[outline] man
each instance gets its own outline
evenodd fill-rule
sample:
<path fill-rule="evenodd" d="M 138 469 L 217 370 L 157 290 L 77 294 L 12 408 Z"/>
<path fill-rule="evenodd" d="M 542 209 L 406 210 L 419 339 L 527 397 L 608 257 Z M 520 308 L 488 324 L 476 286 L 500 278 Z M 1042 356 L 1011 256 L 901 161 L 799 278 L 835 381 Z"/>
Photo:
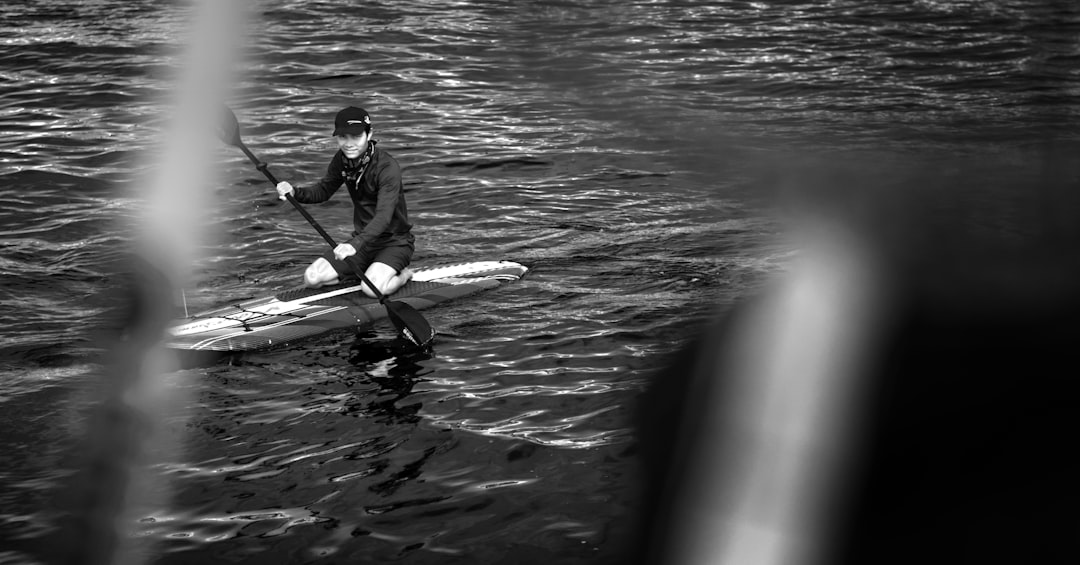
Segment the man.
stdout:
<path fill-rule="evenodd" d="M 352 200 L 354 232 L 349 240 L 326 252 L 308 267 L 304 275 L 305 284 L 312 287 L 339 284 L 342 277 L 354 274 L 352 263 L 365 274 L 382 294 L 390 295 L 411 279 L 413 273 L 408 267 L 414 251 L 414 241 L 402 184 L 401 167 L 391 155 L 377 146 L 377 141 L 371 138 L 371 118 L 364 108 L 350 106 L 336 113 L 334 135 L 338 148 L 328 167 L 326 175 L 311 188 L 295 187 L 285 181 L 277 185 L 278 196 L 284 200 L 289 193 L 300 203 L 318 203 L 328 200 L 344 183 Z M 369 296 L 376 296 L 365 283 L 362 290 Z"/>

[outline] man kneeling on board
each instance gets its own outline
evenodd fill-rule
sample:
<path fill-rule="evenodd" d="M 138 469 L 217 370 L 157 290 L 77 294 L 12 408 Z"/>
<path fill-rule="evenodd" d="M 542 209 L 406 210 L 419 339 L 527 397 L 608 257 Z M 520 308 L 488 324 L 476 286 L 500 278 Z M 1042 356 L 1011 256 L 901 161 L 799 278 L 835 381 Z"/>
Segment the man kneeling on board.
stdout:
<path fill-rule="evenodd" d="M 337 112 L 334 133 L 338 148 L 329 165 L 325 176 L 311 187 L 293 187 L 289 182 L 280 182 L 276 188 L 282 200 L 290 193 L 300 203 L 319 203 L 327 200 L 344 184 L 347 188 L 353 204 L 353 221 L 355 230 L 349 240 L 326 252 L 308 267 L 304 275 L 305 284 L 311 287 L 339 284 L 343 277 L 353 276 L 354 271 L 347 261 L 355 263 L 382 294 L 392 294 L 411 279 L 413 273 L 408 267 L 415 248 L 402 183 L 401 169 L 397 161 L 371 138 L 371 118 L 365 109 L 350 106 Z M 365 284 L 362 291 L 374 299 L 375 293 Z"/>

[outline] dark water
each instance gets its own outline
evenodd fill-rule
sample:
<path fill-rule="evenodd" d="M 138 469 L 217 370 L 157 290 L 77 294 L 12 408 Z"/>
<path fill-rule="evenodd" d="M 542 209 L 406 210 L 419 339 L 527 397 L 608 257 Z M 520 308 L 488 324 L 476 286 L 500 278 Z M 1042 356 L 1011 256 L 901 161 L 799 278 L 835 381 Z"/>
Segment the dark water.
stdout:
<path fill-rule="evenodd" d="M 161 377 L 185 403 L 162 423 L 176 445 L 155 455 L 150 474 L 167 481 L 173 496 L 140 507 L 129 526 L 153 562 L 617 563 L 638 507 L 632 411 L 650 376 L 712 316 L 753 291 L 792 256 L 777 216 L 766 208 L 776 194 L 829 189 L 833 178 L 858 178 L 893 194 L 932 188 L 951 197 L 944 222 L 993 241 L 1022 242 L 1056 226 L 1032 188 L 1050 179 L 1075 186 L 1080 135 L 1080 7 L 1065 1 L 926 1 L 880 2 L 388 2 L 348 9 L 339 2 L 261 2 L 232 106 L 240 118 L 245 140 L 279 177 L 299 184 L 318 178 L 332 153 L 331 120 L 339 106 L 361 104 L 374 115 L 376 139 L 401 162 L 418 241 L 415 264 L 509 258 L 532 268 L 525 280 L 424 313 L 441 332 L 431 354 L 391 350 L 392 329 L 378 326 Z M 43 561 L 61 520 L 54 501 L 78 465 L 70 450 L 81 441 L 100 377 L 97 333 L 112 316 L 139 206 L 139 181 L 161 139 L 172 70 L 182 46 L 188 10 L 175 2 L 58 1 L 0 7 L 0 176 L 4 189 L 0 246 L 0 451 L 0 562 Z M 210 235 L 184 297 L 194 311 L 291 286 L 321 248 L 319 239 L 234 148 L 221 146 L 223 179 L 203 228 Z M 334 234 L 347 232 L 350 208 L 340 199 L 310 209 Z"/>

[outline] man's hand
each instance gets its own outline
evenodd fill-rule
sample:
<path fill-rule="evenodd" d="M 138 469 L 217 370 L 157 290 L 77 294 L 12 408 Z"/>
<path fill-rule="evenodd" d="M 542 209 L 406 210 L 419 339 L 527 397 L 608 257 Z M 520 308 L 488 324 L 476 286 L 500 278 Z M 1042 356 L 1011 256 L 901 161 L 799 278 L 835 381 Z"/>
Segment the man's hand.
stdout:
<path fill-rule="evenodd" d="M 286 195 L 294 193 L 294 189 L 290 183 L 286 182 L 281 182 L 276 185 L 276 189 L 278 193 L 281 200 L 287 200 Z"/>
<path fill-rule="evenodd" d="M 348 243 L 342 243 L 337 246 L 334 250 L 334 255 L 337 260 L 343 260 L 347 257 L 355 255 L 357 251 L 354 246 Z"/>

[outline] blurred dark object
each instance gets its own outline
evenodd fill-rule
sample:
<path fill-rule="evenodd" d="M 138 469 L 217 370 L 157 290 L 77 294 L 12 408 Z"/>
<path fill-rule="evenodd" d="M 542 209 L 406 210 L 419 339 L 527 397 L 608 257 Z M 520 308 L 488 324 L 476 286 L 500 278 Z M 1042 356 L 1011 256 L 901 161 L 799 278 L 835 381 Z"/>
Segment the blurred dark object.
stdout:
<path fill-rule="evenodd" d="M 873 286 L 874 316 L 850 323 L 869 345 L 823 352 L 823 357 L 863 356 L 849 382 L 856 391 L 830 390 L 816 392 L 840 397 L 840 430 L 815 430 L 811 434 L 834 434 L 841 456 L 822 467 L 834 480 L 821 499 L 789 503 L 809 512 L 795 517 L 812 525 L 815 546 L 794 562 L 807 564 L 1014 563 L 1080 563 L 1080 464 L 1072 453 L 1080 423 L 1080 388 L 1075 353 L 1080 317 L 1080 231 L 1078 158 L 1054 151 L 1041 175 L 1024 179 L 995 174 L 995 164 L 979 163 L 978 175 L 961 166 L 956 174 L 909 173 L 873 190 L 863 179 L 830 174 L 827 190 L 804 191 L 794 207 L 798 233 L 845 233 L 851 240 L 830 249 L 870 276 L 859 279 Z M 733 432 L 716 410 L 776 400 L 739 396 L 756 372 L 732 368 L 733 342 L 743 341 L 759 310 L 787 305 L 782 287 L 772 286 L 721 315 L 717 324 L 673 359 L 643 396 L 638 426 L 645 475 L 640 536 L 632 552 L 637 563 L 724 563 L 728 560 L 681 556 L 688 537 L 712 535 L 721 540 L 704 544 L 723 548 L 741 520 L 768 530 L 768 519 L 722 507 L 717 529 L 687 534 L 710 505 L 710 487 L 727 493 L 721 501 L 738 498 L 748 479 L 702 466 L 711 453 L 756 455 L 762 451 L 735 444 L 754 433 Z M 799 532 L 773 531 L 782 549 L 738 565 L 790 562 L 768 559 L 800 547 Z M 782 310 L 788 318 L 776 325 L 799 327 L 804 311 Z M 800 393 L 767 386 L 771 398 Z M 786 275 L 795 287 L 805 273 L 797 269 Z M 850 313 L 837 312 L 840 327 L 851 321 Z M 758 355 L 784 350 L 764 344 Z M 834 305 L 824 296 L 818 304 L 827 309 Z M 806 472 L 818 463 L 809 456 Z M 730 460 L 733 470 L 746 465 Z"/>

